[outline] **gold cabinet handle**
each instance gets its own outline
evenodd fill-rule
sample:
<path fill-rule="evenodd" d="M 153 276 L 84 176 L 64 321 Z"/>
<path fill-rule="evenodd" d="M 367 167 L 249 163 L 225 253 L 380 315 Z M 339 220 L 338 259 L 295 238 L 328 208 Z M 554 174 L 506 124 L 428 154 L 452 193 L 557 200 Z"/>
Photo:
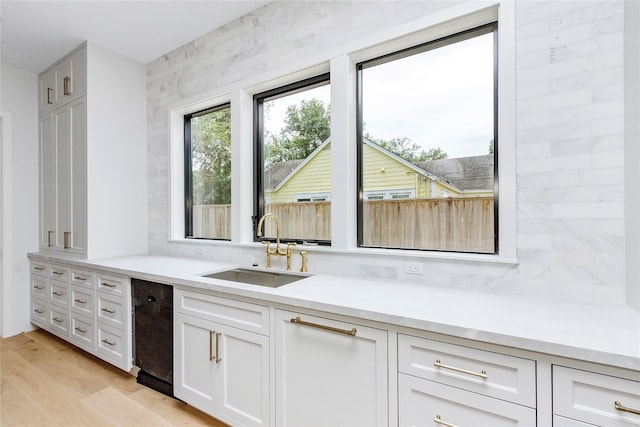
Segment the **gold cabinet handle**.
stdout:
<path fill-rule="evenodd" d="M 63 233 L 64 243 L 64 248 L 66 249 L 70 249 L 70 238 L 71 232 L 65 232 Z"/>
<path fill-rule="evenodd" d="M 63 80 L 63 92 L 65 96 L 71 95 L 70 85 L 71 79 L 69 76 L 65 76 Z"/>
<path fill-rule="evenodd" d="M 215 331 L 209 331 L 209 361 L 213 361 L 214 360 L 213 353 L 213 336 L 215 333 Z"/>
<path fill-rule="evenodd" d="M 47 103 L 49 104 L 53 104 L 53 102 L 51 98 L 52 93 L 53 89 L 51 88 L 47 88 Z"/>
<path fill-rule="evenodd" d="M 441 419 L 440 415 L 436 415 L 436 416 L 433 421 L 434 423 L 448 427 L 458 427 L 453 424 L 446 422 Z"/>
<path fill-rule="evenodd" d="M 48 234 L 47 238 L 48 240 L 48 247 L 52 247 L 53 246 L 52 239 L 53 231 L 49 231 L 47 232 Z"/>
<path fill-rule="evenodd" d="M 44 269 L 44 267 L 40 266 L 34 266 L 34 270 L 41 271 L 45 270 Z"/>
<path fill-rule="evenodd" d="M 488 377 L 487 373 L 484 369 L 479 373 L 459 368 L 443 364 L 442 364 L 440 360 L 436 360 L 434 363 L 434 366 L 440 368 L 451 370 L 457 372 L 482 378 L 483 379 L 487 379 Z"/>
<path fill-rule="evenodd" d="M 79 299 L 74 299 L 75 302 L 79 304 L 86 304 L 87 302 L 87 301 Z"/>
<path fill-rule="evenodd" d="M 79 333 L 85 334 L 87 331 L 88 330 L 84 330 L 78 327 L 73 328 L 78 332 L 81 332 Z"/>
<path fill-rule="evenodd" d="M 110 288 L 116 288 L 116 285 L 111 284 L 106 282 L 102 282 L 101 285 L 102 286 Z"/>
<path fill-rule="evenodd" d="M 217 364 L 221 362 L 222 360 L 223 359 L 219 358 L 219 338 L 221 334 L 219 332 L 215 334 L 215 363 Z"/>
<path fill-rule="evenodd" d="M 44 312 L 43 310 L 39 309 L 34 309 L 34 313 L 35 312 L 39 314 L 43 314 Z"/>
<path fill-rule="evenodd" d="M 62 292 L 52 292 L 53 295 L 60 297 L 64 295 L 64 293 Z"/>
<path fill-rule="evenodd" d="M 342 329 L 310 322 L 303 321 L 298 315 L 298 317 L 290 319 L 290 322 L 293 323 L 311 327 L 329 331 L 347 335 L 352 336 L 356 336 L 357 329 L 353 328 L 350 330 Z"/>
<path fill-rule="evenodd" d="M 57 275 L 63 275 L 64 273 L 64 271 L 60 271 L 54 270 L 53 269 L 52 274 Z"/>
<path fill-rule="evenodd" d="M 615 409 L 619 411 L 631 413 L 636 415 L 640 415 L 640 410 L 626 407 L 622 405 L 620 401 L 615 401 L 614 404 Z"/>
<path fill-rule="evenodd" d="M 79 276 L 75 276 L 75 280 L 84 281 L 88 280 L 87 279 L 87 277 Z"/>
<path fill-rule="evenodd" d="M 100 310 L 109 314 L 115 314 L 116 312 L 117 311 L 113 311 L 106 308 L 103 308 Z"/>
<path fill-rule="evenodd" d="M 116 343 L 108 341 L 107 339 L 104 339 L 100 341 L 106 344 L 111 346 L 115 346 L 116 344 Z"/>
<path fill-rule="evenodd" d="M 42 286 L 34 285 L 33 287 L 38 290 L 42 290 L 45 288 Z"/>
<path fill-rule="evenodd" d="M 56 317 L 55 316 L 52 320 L 58 323 L 62 323 L 63 321 L 63 320 Z"/>

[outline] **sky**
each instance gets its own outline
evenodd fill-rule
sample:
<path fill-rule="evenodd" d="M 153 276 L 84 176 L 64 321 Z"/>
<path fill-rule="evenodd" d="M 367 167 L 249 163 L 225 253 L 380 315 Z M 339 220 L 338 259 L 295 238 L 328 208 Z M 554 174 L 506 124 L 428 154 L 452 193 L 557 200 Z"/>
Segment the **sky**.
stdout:
<path fill-rule="evenodd" d="M 482 36 L 369 68 L 363 69 L 363 112 L 366 132 L 376 138 L 388 140 L 394 138 L 406 137 L 427 151 L 431 148 L 440 148 L 452 158 L 488 154 L 490 142 L 493 136 L 493 42 L 491 33 Z M 329 85 L 277 100 L 269 113 L 270 121 L 282 123 L 287 105 L 299 103 L 301 99 L 317 98 L 329 105 Z M 270 128 L 275 134 L 280 131 L 276 128 Z"/>

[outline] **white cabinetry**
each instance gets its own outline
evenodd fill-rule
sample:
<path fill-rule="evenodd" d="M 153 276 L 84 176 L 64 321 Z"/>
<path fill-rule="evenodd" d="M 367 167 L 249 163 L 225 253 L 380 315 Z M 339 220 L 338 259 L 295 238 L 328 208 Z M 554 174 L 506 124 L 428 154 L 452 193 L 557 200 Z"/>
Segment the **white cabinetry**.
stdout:
<path fill-rule="evenodd" d="M 144 66 L 91 44 L 86 43 L 40 74 L 39 104 L 40 160 L 40 248 L 44 251 L 56 251 L 94 258 L 146 252 L 146 79 Z"/>
<path fill-rule="evenodd" d="M 398 345 L 399 424 L 403 426 L 442 425 L 536 426 L 536 365 L 534 361 L 428 339 L 398 334 Z"/>
<path fill-rule="evenodd" d="M 269 426 L 269 316 L 267 307 L 179 289 L 174 289 L 174 320 L 174 396 L 232 425 L 253 426 Z"/>
<path fill-rule="evenodd" d="M 614 427 L 621 427 L 640 426 L 640 374 L 633 380 L 555 365 L 553 369 L 553 397 L 554 427 L 561 426 L 565 427 L 587 425 Z"/>
<path fill-rule="evenodd" d="M 276 425 L 286 427 L 319 426 L 383 426 L 389 423 L 388 408 L 387 331 L 325 318 L 276 309 Z"/>

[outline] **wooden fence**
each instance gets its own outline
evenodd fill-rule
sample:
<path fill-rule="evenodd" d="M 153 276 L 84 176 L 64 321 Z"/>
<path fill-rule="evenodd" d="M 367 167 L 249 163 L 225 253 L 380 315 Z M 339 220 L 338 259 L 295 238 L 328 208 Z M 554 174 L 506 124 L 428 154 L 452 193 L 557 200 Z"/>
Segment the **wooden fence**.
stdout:
<path fill-rule="evenodd" d="M 479 252 L 494 253 L 494 210 L 492 197 L 479 197 L 477 198 L 448 198 L 387 200 L 365 201 L 363 208 L 364 245 L 369 246 Z M 329 202 L 300 202 L 266 205 L 266 211 L 273 213 L 279 218 L 281 229 L 281 236 L 303 240 L 331 240 L 331 211 Z M 229 238 L 229 204 L 215 206 L 194 206 L 194 231 L 198 229 L 198 236 L 204 237 Z M 275 223 L 268 219 L 265 223 L 264 236 L 275 236 Z"/>

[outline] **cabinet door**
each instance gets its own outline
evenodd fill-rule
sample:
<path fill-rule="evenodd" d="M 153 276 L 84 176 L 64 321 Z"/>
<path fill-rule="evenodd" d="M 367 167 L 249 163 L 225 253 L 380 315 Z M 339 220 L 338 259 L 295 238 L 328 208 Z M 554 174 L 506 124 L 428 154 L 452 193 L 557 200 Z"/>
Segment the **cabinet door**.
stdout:
<path fill-rule="evenodd" d="M 399 426 L 489 426 L 493 427 L 520 426 L 536 426 L 536 410 L 527 407 L 441 384 L 401 373 L 398 380 L 399 390 Z"/>
<path fill-rule="evenodd" d="M 56 87 L 58 96 L 58 100 L 60 105 L 70 102 L 86 93 L 86 49 L 83 48 L 61 62 L 57 67 L 57 72 Z"/>
<path fill-rule="evenodd" d="M 222 419 L 234 425 L 238 424 L 246 426 L 265 426 L 269 424 L 269 338 L 266 336 L 223 325 L 216 325 L 214 333 L 214 351 L 215 373 L 214 379 L 218 401 L 217 408 Z"/>
<path fill-rule="evenodd" d="M 55 111 L 56 140 L 57 156 L 57 179 L 56 183 L 57 201 L 57 222 L 55 242 L 56 249 L 78 253 L 85 253 L 86 243 L 87 218 L 86 209 L 86 182 L 87 176 L 86 169 L 86 105 L 83 99 Z"/>
<path fill-rule="evenodd" d="M 40 183 L 41 187 L 40 196 L 40 248 L 45 249 L 51 249 L 55 246 L 56 216 L 56 153 L 55 122 L 53 114 L 48 114 L 40 118 Z"/>
<path fill-rule="evenodd" d="M 281 426 L 365 426 L 369 427 L 388 425 L 387 331 L 306 315 L 276 310 L 276 425 Z M 303 323 L 293 323 L 292 319 L 299 318 Z M 355 335 L 349 334 L 355 327 Z"/>
<path fill-rule="evenodd" d="M 179 313 L 174 313 L 174 396 L 210 414 L 214 406 L 215 391 L 214 390 L 213 375 L 216 368 L 214 360 L 214 350 L 215 330 L 212 322 Z"/>
<path fill-rule="evenodd" d="M 55 108 L 57 101 L 56 83 L 57 77 L 56 68 L 52 68 L 40 76 L 39 81 L 39 113 L 51 112 Z"/>

